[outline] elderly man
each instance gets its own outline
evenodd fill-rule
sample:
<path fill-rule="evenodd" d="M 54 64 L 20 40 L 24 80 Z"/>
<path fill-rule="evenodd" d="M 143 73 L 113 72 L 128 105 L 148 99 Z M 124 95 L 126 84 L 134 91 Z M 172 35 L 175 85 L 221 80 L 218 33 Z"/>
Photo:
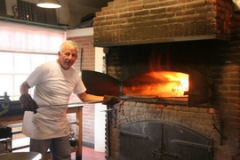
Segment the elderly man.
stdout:
<path fill-rule="evenodd" d="M 70 160 L 69 128 L 69 125 L 66 116 L 67 105 L 63 105 L 68 103 L 71 94 L 75 93 L 82 101 L 86 102 L 99 101 L 105 104 L 111 99 L 93 95 L 86 93 L 86 89 L 77 71 L 72 66 L 77 59 L 78 55 L 78 46 L 72 41 L 65 41 L 61 46 L 60 50 L 58 53 L 58 58 L 56 61 L 44 63 L 35 69 L 21 86 L 20 90 L 21 94 L 20 101 L 25 109 L 24 117 L 23 132 L 25 135 L 30 137 L 30 151 L 40 152 L 45 160 L 47 151 L 50 148 L 52 159 L 57 160 Z M 29 89 L 35 87 L 33 100 L 28 93 Z M 27 122 L 29 126 L 26 126 L 25 122 Z M 30 126 L 32 128 L 27 130 Z"/>

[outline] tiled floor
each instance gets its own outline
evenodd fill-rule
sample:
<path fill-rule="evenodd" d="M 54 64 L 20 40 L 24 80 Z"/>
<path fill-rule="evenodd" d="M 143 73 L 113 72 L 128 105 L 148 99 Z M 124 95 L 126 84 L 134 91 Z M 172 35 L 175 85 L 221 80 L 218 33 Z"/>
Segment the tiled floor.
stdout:
<path fill-rule="evenodd" d="M 95 149 L 86 147 L 83 146 L 82 149 L 82 160 L 105 160 L 105 153 L 103 152 L 97 152 L 93 150 Z M 71 155 L 71 159 L 73 160 L 77 159 L 75 157 L 75 153 L 72 153 Z"/>
<path fill-rule="evenodd" d="M 89 148 L 84 146 L 82 148 L 82 160 L 105 160 L 105 153 L 103 152 L 96 152 L 93 148 Z M 25 139 L 21 139 L 17 141 L 15 140 L 13 144 L 13 147 L 17 147 L 21 146 L 23 141 L 29 143 L 29 138 Z M 29 148 L 23 148 L 25 149 L 21 149 L 16 152 L 29 152 Z M 70 159 L 75 160 L 75 153 L 74 152 L 71 156 L 72 158 Z"/>
<path fill-rule="evenodd" d="M 95 149 L 84 147 L 83 146 L 82 160 L 105 160 L 105 153 L 103 152 L 97 152 L 93 150 Z"/>
<path fill-rule="evenodd" d="M 83 146 L 82 149 L 82 160 L 105 160 L 105 153 L 103 152 L 97 152 L 93 150 L 95 149 L 86 147 Z M 29 148 L 23 148 L 25 149 L 21 149 L 17 151 L 14 152 L 29 152 Z M 75 157 L 75 153 L 72 153 L 71 155 L 71 159 L 73 160 L 77 159 Z"/>
<path fill-rule="evenodd" d="M 103 152 L 98 152 L 94 151 L 94 149 L 86 147 L 83 147 L 82 150 L 83 151 L 82 154 L 82 160 L 105 160 L 105 153 Z M 29 149 L 22 149 L 20 150 L 14 152 L 29 152 Z M 72 153 L 71 156 L 71 160 L 75 160 L 76 159 L 75 157 L 75 153 Z"/>

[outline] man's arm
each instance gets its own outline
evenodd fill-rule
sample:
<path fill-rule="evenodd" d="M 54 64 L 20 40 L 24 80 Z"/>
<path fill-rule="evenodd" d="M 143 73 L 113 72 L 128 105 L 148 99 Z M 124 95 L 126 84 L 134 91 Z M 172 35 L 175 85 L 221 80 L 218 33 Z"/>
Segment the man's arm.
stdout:
<path fill-rule="evenodd" d="M 87 92 L 83 92 L 83 93 L 78 94 L 78 97 L 84 102 L 102 102 L 104 104 L 112 106 L 115 104 L 120 102 L 120 99 L 118 97 L 106 95 L 102 96 L 98 96 L 86 93 Z"/>
<path fill-rule="evenodd" d="M 103 96 L 98 96 L 86 93 L 87 92 L 85 92 L 78 94 L 78 97 L 84 102 L 98 102 L 96 101 L 102 102 L 104 98 Z"/>
<path fill-rule="evenodd" d="M 27 94 L 29 90 L 30 87 L 26 81 L 25 82 L 24 81 L 20 87 L 20 91 L 21 95 L 23 94 Z"/>

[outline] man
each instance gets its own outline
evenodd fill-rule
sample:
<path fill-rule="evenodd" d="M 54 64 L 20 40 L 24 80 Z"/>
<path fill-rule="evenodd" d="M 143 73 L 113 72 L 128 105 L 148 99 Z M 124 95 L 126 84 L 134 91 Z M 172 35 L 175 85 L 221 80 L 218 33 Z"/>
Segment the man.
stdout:
<path fill-rule="evenodd" d="M 31 138 L 30 141 L 30 151 L 38 152 L 42 153 L 43 159 L 46 159 L 46 154 L 49 147 L 50 149 L 53 160 L 70 160 L 69 129 L 69 125 L 66 116 L 67 105 L 70 95 L 74 92 L 83 102 L 93 102 L 97 101 L 102 102 L 105 104 L 110 101 L 114 101 L 113 98 L 91 95 L 86 93 L 86 89 L 77 71 L 72 68 L 72 66 L 77 59 L 78 55 L 78 46 L 72 41 L 65 41 L 61 46 L 60 50 L 58 53 L 58 57 L 57 61 L 45 63 L 36 68 L 29 76 L 25 82 L 21 86 L 20 90 L 21 94 L 20 101 L 25 110 L 24 116 L 23 133 Z M 35 87 L 33 100 L 28 93 L 30 88 Z"/>

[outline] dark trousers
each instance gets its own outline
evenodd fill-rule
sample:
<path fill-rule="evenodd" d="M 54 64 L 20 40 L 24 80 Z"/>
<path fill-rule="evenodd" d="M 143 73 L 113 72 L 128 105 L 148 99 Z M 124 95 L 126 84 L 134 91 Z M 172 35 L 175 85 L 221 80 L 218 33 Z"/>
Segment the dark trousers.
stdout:
<path fill-rule="evenodd" d="M 48 149 L 50 149 L 51 157 L 52 160 L 70 160 L 71 158 L 70 147 L 69 140 L 69 136 L 65 136 L 67 137 L 62 137 L 50 139 L 42 140 L 30 139 L 30 151 L 33 152 L 38 152 L 42 154 L 42 160 L 47 160 L 47 153 Z"/>

